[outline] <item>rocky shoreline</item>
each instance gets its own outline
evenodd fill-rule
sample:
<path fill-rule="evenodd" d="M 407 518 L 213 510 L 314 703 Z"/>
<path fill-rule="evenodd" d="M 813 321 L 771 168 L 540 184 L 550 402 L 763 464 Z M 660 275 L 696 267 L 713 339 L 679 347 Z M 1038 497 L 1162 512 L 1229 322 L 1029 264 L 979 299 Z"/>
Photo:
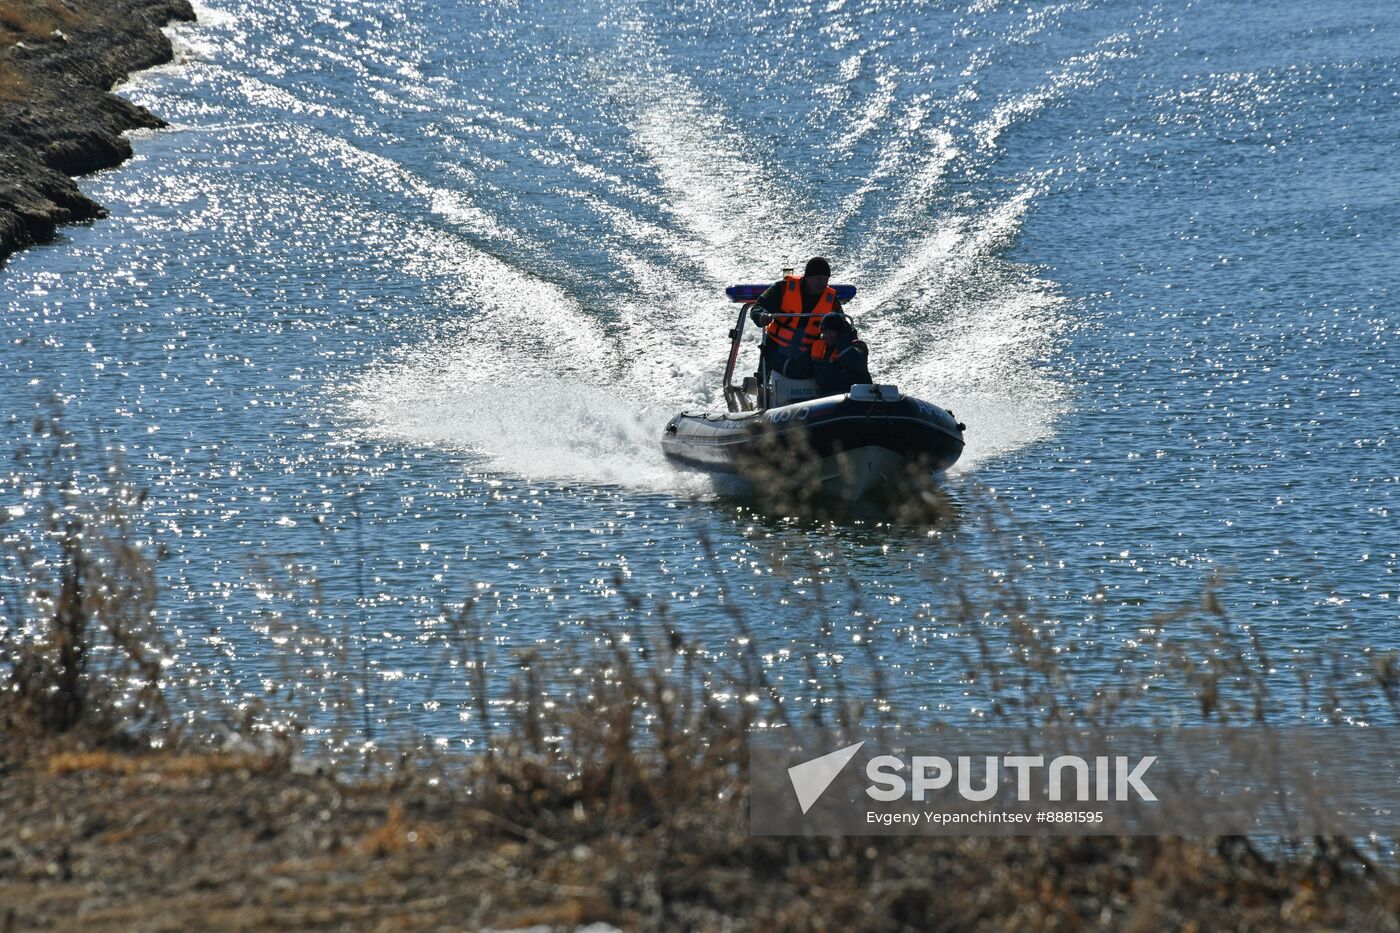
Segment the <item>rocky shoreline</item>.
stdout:
<path fill-rule="evenodd" d="M 122 134 L 129 129 L 164 127 L 162 119 L 108 91 L 131 73 L 173 60 L 173 48 L 159 27 L 173 21 L 194 21 L 195 13 L 187 0 L 7 0 L 0 8 L 0 263 L 15 250 L 53 239 L 59 225 L 106 216 L 104 208 L 81 193 L 72 177 L 119 165 L 133 154 L 130 143 Z"/>

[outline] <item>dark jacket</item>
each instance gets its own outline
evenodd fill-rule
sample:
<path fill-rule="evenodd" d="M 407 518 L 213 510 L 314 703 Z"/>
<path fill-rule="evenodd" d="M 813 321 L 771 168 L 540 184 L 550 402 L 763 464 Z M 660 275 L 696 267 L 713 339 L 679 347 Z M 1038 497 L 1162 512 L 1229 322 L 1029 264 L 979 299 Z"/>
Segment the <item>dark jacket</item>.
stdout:
<path fill-rule="evenodd" d="M 852 385 L 873 383 L 868 366 L 868 347 L 851 330 L 839 336 L 835 345 L 830 347 L 820 346 L 814 347 L 813 372 L 819 388 L 825 394 L 846 393 Z"/>

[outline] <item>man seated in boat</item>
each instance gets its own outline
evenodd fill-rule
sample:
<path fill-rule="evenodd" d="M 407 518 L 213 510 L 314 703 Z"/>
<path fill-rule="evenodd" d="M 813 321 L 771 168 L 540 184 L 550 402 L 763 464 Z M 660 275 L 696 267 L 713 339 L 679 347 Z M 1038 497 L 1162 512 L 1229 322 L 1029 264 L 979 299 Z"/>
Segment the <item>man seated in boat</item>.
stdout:
<path fill-rule="evenodd" d="M 841 313 L 829 313 L 820 319 L 820 336 L 812 345 L 810 353 L 814 377 L 823 396 L 847 393 L 853 385 L 873 383 L 868 367 L 868 349 L 846 316 Z"/>
<path fill-rule="evenodd" d="M 810 349 L 820 335 L 820 322 L 825 315 L 843 312 L 835 290 L 828 285 L 831 271 L 827 258 L 813 257 L 807 263 L 802 276 L 787 276 L 764 291 L 756 301 L 750 312 L 752 322 L 765 329 L 761 353 L 768 369 L 794 379 L 811 379 L 814 373 Z"/>

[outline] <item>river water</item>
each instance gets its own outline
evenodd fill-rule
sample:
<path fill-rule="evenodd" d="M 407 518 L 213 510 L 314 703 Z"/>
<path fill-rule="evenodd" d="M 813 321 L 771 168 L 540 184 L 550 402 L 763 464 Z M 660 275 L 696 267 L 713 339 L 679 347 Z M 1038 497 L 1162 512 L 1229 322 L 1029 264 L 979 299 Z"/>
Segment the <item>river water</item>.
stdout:
<path fill-rule="evenodd" d="M 1221 604 L 1284 664 L 1341 637 L 1381 649 L 1396 644 L 1400 556 L 1400 327 L 1393 297 L 1400 278 L 1400 10 L 1393 3 L 835 2 L 796 5 L 253 0 L 200 7 L 200 24 L 172 29 L 180 61 L 135 77 L 119 91 L 168 119 L 170 129 L 135 136 L 136 159 L 82 182 L 113 216 L 14 257 L 0 271 L 0 406 L 12 450 L 39 409 L 61 397 L 70 431 L 114 450 L 149 496 L 146 517 L 163 557 L 160 613 L 180 664 L 205 664 L 200 689 L 246 701 L 309 679 L 336 651 L 365 668 L 374 717 L 411 723 L 446 744 L 469 738 L 470 689 L 444 674 L 441 610 L 471 598 L 495 666 L 523 647 L 566 653 L 610 626 L 676 626 L 720 657 L 757 638 L 774 682 L 796 704 L 822 701 L 812 670 L 863 691 L 878 673 L 884 699 L 910 716 L 978 714 L 945 641 L 960 574 L 1013 574 L 1041 617 L 1064 627 L 1066 643 L 1128 641 L 1152 614 L 1194 599 L 1218 572 Z M 734 281 L 765 281 L 819 253 L 861 291 L 851 308 L 880 379 L 953 409 L 968 426 L 966 455 L 943 483 L 960 516 L 935 528 L 781 519 L 726 500 L 660 458 L 658 431 L 679 407 L 714 404 L 733 312 L 721 290 Z M 23 462 L 9 469 L 4 503 L 20 521 L 37 477 Z M 324 630 L 335 647 L 307 648 L 283 636 L 290 622 Z M 1013 526 L 1009 551 L 979 528 L 988 509 Z"/>

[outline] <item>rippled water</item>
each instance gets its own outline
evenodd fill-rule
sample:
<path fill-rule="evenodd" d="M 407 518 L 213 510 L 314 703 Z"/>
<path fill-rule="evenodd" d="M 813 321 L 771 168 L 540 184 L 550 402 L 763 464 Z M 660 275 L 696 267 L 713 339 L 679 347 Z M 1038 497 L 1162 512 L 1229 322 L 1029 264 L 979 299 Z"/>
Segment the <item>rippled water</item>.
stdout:
<path fill-rule="evenodd" d="M 737 4 L 257 2 L 200 8 L 200 24 L 173 30 L 182 60 L 121 88 L 173 124 L 135 139 L 136 159 L 83 183 L 113 216 L 11 259 L 0 273 L 0 388 L 10 448 L 48 396 L 66 400 L 70 428 L 120 447 L 167 549 L 162 613 L 183 657 L 213 659 L 232 693 L 256 694 L 321 661 L 288 655 L 276 619 L 308 616 L 373 662 L 375 703 L 443 737 L 456 737 L 463 695 L 442 680 L 441 605 L 473 597 L 500 659 L 531 643 L 553 652 L 596 637 L 585 621 L 609 614 L 649 622 L 659 602 L 717 655 L 734 651 L 733 607 L 744 614 L 793 700 L 810 700 L 809 664 L 864 684 L 878 667 L 900 707 L 962 716 L 970 707 L 940 640 L 951 602 L 941 535 L 859 521 L 822 524 L 767 518 L 722 499 L 660 458 L 658 430 L 678 407 L 713 402 L 732 316 L 722 286 L 766 279 L 818 252 L 862 292 L 852 308 L 881 378 L 951 408 L 969 425 L 967 455 L 945 483 L 965 514 L 1004 504 L 1036 554 L 1016 571 L 1044 613 L 1090 640 L 1126 639 L 1148 614 L 1192 597 L 1220 569 L 1225 606 L 1285 653 L 1352 635 L 1381 648 L 1396 643 L 1400 417 L 1395 232 L 1400 216 L 1400 12 L 1393 4 L 1017 2 Z M 973 533 L 953 545 L 969 564 L 1000 567 L 997 543 Z M 22 507 L 29 475 L 18 465 L 4 500 Z M 775 546 L 802 570 L 774 574 Z"/>

